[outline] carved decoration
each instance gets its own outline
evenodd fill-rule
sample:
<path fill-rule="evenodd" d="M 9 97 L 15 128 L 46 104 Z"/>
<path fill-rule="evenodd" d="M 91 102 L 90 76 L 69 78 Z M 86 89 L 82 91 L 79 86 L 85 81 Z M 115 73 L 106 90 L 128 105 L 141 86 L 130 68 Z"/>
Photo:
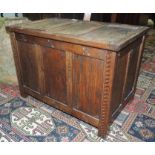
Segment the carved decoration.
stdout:
<path fill-rule="evenodd" d="M 106 56 L 105 64 L 104 77 L 103 94 L 101 106 L 100 120 L 99 125 L 99 135 L 101 136 L 106 135 L 107 129 L 107 127 L 109 123 L 110 109 L 111 98 L 112 92 L 110 91 L 112 91 L 113 75 L 114 66 L 115 60 L 115 53 L 109 52 L 108 53 L 107 51 Z"/>

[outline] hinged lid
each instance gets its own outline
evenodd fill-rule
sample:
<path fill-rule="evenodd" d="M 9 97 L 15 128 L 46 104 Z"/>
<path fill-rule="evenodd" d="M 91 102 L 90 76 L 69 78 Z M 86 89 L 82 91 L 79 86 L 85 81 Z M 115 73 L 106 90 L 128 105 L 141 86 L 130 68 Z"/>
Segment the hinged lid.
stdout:
<path fill-rule="evenodd" d="M 46 19 L 38 21 L 30 22 L 13 26 L 9 26 L 6 28 L 9 32 L 10 31 L 26 34 L 41 37 L 53 39 L 78 44 L 89 46 L 93 46 L 93 47 L 106 49 L 116 51 L 118 51 L 132 42 L 145 33 L 148 29 L 148 27 L 140 26 L 134 26 L 122 24 L 117 24 L 100 22 L 88 21 L 83 21 L 77 20 L 67 19 L 49 18 L 51 19 Z"/>

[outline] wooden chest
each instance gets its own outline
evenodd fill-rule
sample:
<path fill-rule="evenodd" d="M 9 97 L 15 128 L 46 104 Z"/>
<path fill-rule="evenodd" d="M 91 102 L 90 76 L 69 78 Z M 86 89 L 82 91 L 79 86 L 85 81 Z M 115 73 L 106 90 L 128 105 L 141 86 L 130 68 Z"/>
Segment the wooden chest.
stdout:
<path fill-rule="evenodd" d="M 89 22 L 76 20 L 52 18 L 8 27 L 6 28 L 10 34 L 18 78 L 20 91 L 23 97 L 30 95 L 52 106 L 91 124 L 99 129 L 98 135 L 102 137 L 106 135 L 109 125 L 113 119 L 131 98 L 132 100 L 135 90 L 143 49 L 146 32 L 148 28 L 140 26 L 135 26 L 115 24 L 95 22 Z"/>

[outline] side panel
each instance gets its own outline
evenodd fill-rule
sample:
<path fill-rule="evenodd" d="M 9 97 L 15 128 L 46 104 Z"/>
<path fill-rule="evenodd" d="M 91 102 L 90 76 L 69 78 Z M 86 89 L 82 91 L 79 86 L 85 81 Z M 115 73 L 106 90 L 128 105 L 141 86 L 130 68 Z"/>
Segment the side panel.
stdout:
<path fill-rule="evenodd" d="M 139 52 L 139 46 L 137 46 L 135 47 L 129 51 L 128 55 L 126 75 L 124 90 L 124 95 L 123 93 L 124 102 L 130 95 L 131 94 L 132 94 L 135 88 L 134 87 L 134 81 L 136 77 L 137 64 Z"/>
<path fill-rule="evenodd" d="M 131 44 L 127 47 L 121 51 L 121 54 L 117 54 L 117 58 L 116 62 L 115 71 L 114 84 L 113 89 L 112 106 L 111 108 L 113 114 L 121 105 L 122 107 L 133 97 L 135 90 L 136 84 L 136 80 L 138 76 L 139 71 L 139 67 L 140 63 L 139 61 L 141 58 L 141 51 L 140 49 L 142 38 L 140 38 L 135 41 L 135 42 Z"/>
<path fill-rule="evenodd" d="M 113 88 L 112 98 L 111 111 L 112 113 L 119 107 L 122 102 L 122 95 L 123 89 L 125 78 L 126 70 L 127 66 L 127 63 L 128 55 L 126 54 L 122 56 L 118 56 L 117 54 L 116 58 L 117 57 L 115 69 L 114 83 Z"/>

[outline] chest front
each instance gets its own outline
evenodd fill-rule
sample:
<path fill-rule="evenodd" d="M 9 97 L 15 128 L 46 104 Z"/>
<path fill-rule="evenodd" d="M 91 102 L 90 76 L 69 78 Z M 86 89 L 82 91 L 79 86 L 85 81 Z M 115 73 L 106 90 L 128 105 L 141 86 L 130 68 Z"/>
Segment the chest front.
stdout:
<path fill-rule="evenodd" d="M 105 136 L 107 131 L 108 126 L 113 118 L 125 105 L 131 98 L 132 100 L 135 91 L 137 79 L 139 71 L 145 36 L 145 29 L 143 29 L 134 36 L 131 28 L 118 28 L 118 25 L 111 28 L 107 25 L 103 25 L 100 23 L 92 24 L 88 22 L 87 24 L 82 22 L 78 23 L 70 21 L 63 22 L 61 23 L 58 19 L 50 22 L 54 25 L 57 25 L 46 32 L 32 29 L 35 24 L 29 25 L 29 28 L 24 29 L 23 28 L 9 28 L 12 45 L 16 67 L 18 78 L 21 95 L 24 96 L 30 95 L 48 104 L 53 106 L 78 118 L 99 128 L 99 136 Z M 118 35 L 114 39 L 114 32 Z M 125 37 L 126 34 L 129 38 Z M 81 26 L 82 24 L 82 28 L 78 28 Z M 46 27 L 45 24 L 41 23 Z"/>

